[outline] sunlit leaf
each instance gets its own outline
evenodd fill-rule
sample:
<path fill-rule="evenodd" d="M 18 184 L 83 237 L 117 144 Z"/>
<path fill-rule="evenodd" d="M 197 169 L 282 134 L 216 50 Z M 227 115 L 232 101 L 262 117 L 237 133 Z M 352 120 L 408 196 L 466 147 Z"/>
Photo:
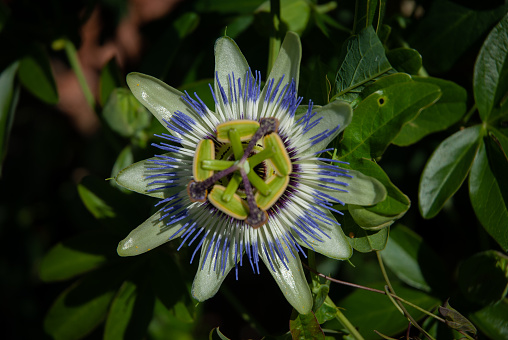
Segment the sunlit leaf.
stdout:
<path fill-rule="evenodd" d="M 442 261 L 438 256 L 424 241 L 420 236 L 408 228 L 400 224 L 391 229 L 390 237 L 385 248 L 381 253 L 384 262 L 394 273 L 400 279 L 407 284 L 418 289 L 428 292 L 432 290 L 437 290 L 441 292 L 446 289 L 446 285 L 442 279 L 446 274 Z"/>
<path fill-rule="evenodd" d="M 313 312 L 306 314 L 300 314 L 294 310 L 293 311 L 290 321 L 290 329 L 293 340 L 304 340 L 325 339 L 324 334 Z"/>
<path fill-rule="evenodd" d="M 406 329 L 408 324 L 407 319 L 403 317 L 399 311 L 392 303 L 387 296 L 359 289 L 358 289 L 336 304 L 344 309 L 343 313 L 358 330 L 366 340 L 380 339 L 373 330 L 376 330 L 384 334 L 393 336 Z M 398 285 L 394 285 L 395 292 L 401 297 L 415 304 L 424 309 L 429 310 L 439 305 L 439 300 L 420 291 L 406 288 Z M 425 314 L 409 306 L 405 306 L 407 310 L 416 320 L 420 320 Z M 383 289 L 383 284 L 376 285 L 368 285 L 373 288 Z"/>
<path fill-rule="evenodd" d="M 409 48 L 402 47 L 388 51 L 386 55 L 390 63 L 397 71 L 401 72 L 405 72 L 411 74 L 417 74 L 420 69 L 422 65 L 422 58 L 419 52 L 413 49 Z"/>
<path fill-rule="evenodd" d="M 404 83 L 397 83 L 382 89 L 371 94 L 361 102 L 356 109 L 351 123 L 345 131 L 341 145 L 339 158 L 344 159 L 351 157 L 359 158 L 364 157 L 368 158 L 381 156 L 386 148 L 395 138 L 404 124 L 416 117 L 421 110 L 435 102 L 441 94 L 439 87 L 431 84 L 426 84 L 412 81 Z"/>
<path fill-rule="evenodd" d="M 469 317 L 477 327 L 482 332 L 490 339 L 508 339 L 508 327 L 505 326 L 508 324 L 508 299 L 505 299 L 497 304 L 486 307 L 469 315 Z"/>
<path fill-rule="evenodd" d="M 336 89 L 336 94 L 334 99 L 338 99 L 352 102 L 357 98 L 365 86 L 378 77 L 392 70 L 392 68 L 385 55 L 384 48 L 373 28 L 370 26 L 361 30 L 358 35 L 353 36 L 346 41 L 343 45 L 339 65 L 339 69 L 336 75 L 335 83 Z"/>
<path fill-rule="evenodd" d="M 425 218 L 432 218 L 439 212 L 445 203 L 460 187 L 468 174 L 480 144 L 481 130 L 481 126 L 477 125 L 460 131 L 449 137 L 440 144 L 428 161 L 424 169 L 420 183 L 419 190 L 419 205 L 421 214 Z"/>
<path fill-rule="evenodd" d="M 476 215 L 485 229 L 504 250 L 508 252 L 508 235 L 507 231 L 508 221 L 508 212 L 507 203 L 503 195 L 503 191 L 507 188 L 501 188 L 499 183 L 494 174 L 488 159 L 485 144 L 482 142 L 474 161 L 469 179 L 469 190 L 471 202 Z"/>
<path fill-rule="evenodd" d="M 453 82 L 437 78 L 429 77 L 422 77 L 412 76 L 415 81 L 434 84 L 440 87 L 442 95 L 436 103 L 426 108 L 413 120 L 403 126 L 399 134 L 392 143 L 401 146 L 406 146 L 415 143 L 427 135 L 431 133 L 443 130 L 455 123 L 466 113 L 467 107 L 466 103 L 467 97 L 467 93 L 465 89 Z"/>
<path fill-rule="evenodd" d="M 118 235 L 112 234 L 102 230 L 97 230 L 78 235 L 66 241 L 59 243 L 50 250 L 43 258 L 40 269 L 40 276 L 43 281 L 55 281 L 68 279 L 84 273 L 96 268 L 104 264 L 110 259 L 117 258 L 116 247 L 119 240 Z"/>
<path fill-rule="evenodd" d="M 508 13 L 495 27 L 490 33 L 483 45 L 475 65 L 473 82 L 475 101 L 482 121 L 486 122 L 497 117 L 492 116 L 492 109 L 498 107 L 502 98 L 507 95 L 508 87 L 508 49 L 505 47 L 508 46 Z"/>

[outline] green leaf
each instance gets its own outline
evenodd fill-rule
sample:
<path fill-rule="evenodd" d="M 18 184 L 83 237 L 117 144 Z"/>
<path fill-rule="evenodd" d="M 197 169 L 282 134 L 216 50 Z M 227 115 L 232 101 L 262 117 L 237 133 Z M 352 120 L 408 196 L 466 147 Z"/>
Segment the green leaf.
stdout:
<path fill-rule="evenodd" d="M 458 279 L 459 287 L 464 296 L 471 301 L 484 305 L 496 303 L 505 298 L 508 291 L 508 257 L 500 252 L 492 250 L 478 253 L 467 259 L 458 266 Z"/>
<path fill-rule="evenodd" d="M 161 251 L 159 251 L 156 256 L 152 256 L 150 263 L 151 268 L 150 275 L 150 280 L 152 288 L 156 295 L 166 308 L 171 310 L 175 305 L 181 301 L 183 297 L 187 298 L 189 297 L 182 274 L 171 256 Z"/>
<path fill-rule="evenodd" d="M 504 197 L 503 192 L 506 188 L 502 189 L 499 182 L 495 176 L 492 168 L 487 157 L 487 151 L 484 143 L 482 142 L 474 161 L 469 179 L 469 192 L 472 205 L 477 217 L 485 229 L 504 250 L 508 252 L 508 234 L 507 230 L 508 222 L 508 213 L 507 202 Z"/>
<path fill-rule="evenodd" d="M 111 177 L 115 177 L 121 170 L 133 164 L 134 162 L 134 156 L 132 151 L 132 147 L 128 144 L 120 153 L 117 158 L 115 162 L 111 171 Z M 116 181 L 111 181 L 111 185 L 116 185 Z M 125 189 L 125 192 L 130 192 L 130 191 Z M 119 188 L 124 189 L 124 188 L 119 186 Z"/>
<path fill-rule="evenodd" d="M 422 54 L 425 66 L 430 73 L 440 73 L 446 71 L 456 64 L 460 57 L 484 35 L 506 12 L 508 5 L 503 5 L 490 10 L 477 10 L 464 7 L 458 3 L 446 0 L 434 1 L 430 9 L 425 15 L 416 28 L 416 30 L 409 40 L 409 45 L 415 48 Z"/>
<path fill-rule="evenodd" d="M 313 312 L 306 314 L 300 314 L 294 309 L 290 321 L 290 330 L 293 340 L 306 340 L 325 339 L 324 334 Z"/>
<path fill-rule="evenodd" d="M 446 272 L 443 266 L 443 262 L 438 256 L 424 241 L 420 236 L 408 228 L 400 224 L 391 229 L 390 237 L 385 248 L 381 253 L 384 262 L 395 274 L 400 280 L 413 287 L 428 292 L 437 289 L 442 291 L 446 283 L 441 279 L 446 276 Z"/>
<path fill-rule="evenodd" d="M 231 340 L 220 332 L 219 327 L 212 329 L 210 333 L 209 334 L 209 340 Z"/>
<path fill-rule="evenodd" d="M 482 127 L 478 125 L 460 131 L 449 137 L 440 144 L 428 161 L 423 171 L 419 187 L 419 206 L 421 214 L 425 218 L 432 218 L 439 212 L 447 200 L 452 197 L 462 184 L 468 174 L 480 144 L 480 138 L 482 131 Z"/>
<path fill-rule="evenodd" d="M 44 321 L 44 328 L 47 333 L 55 339 L 70 340 L 82 338 L 89 333 L 102 322 L 107 313 L 109 306 L 115 295 L 115 291 L 121 283 L 129 266 L 122 265 L 109 268 L 102 268 L 94 272 L 77 282 L 62 293 L 56 300 L 48 312 Z"/>
<path fill-rule="evenodd" d="M 438 309 L 441 315 L 445 317 L 445 324 L 449 327 L 455 330 L 463 331 L 471 333 L 476 336 L 477 331 L 473 324 L 459 312 L 450 306 L 447 300 L 444 305 L 439 307 Z"/>
<path fill-rule="evenodd" d="M 342 226 L 343 231 L 348 238 L 348 241 L 355 250 L 364 253 L 384 249 L 386 245 L 388 238 L 390 228 L 384 228 L 377 230 L 367 230 L 362 228 L 357 224 L 349 213 L 345 210 L 343 218 L 339 220 Z"/>
<path fill-rule="evenodd" d="M 400 48 L 393 49 L 387 52 L 386 56 L 391 65 L 398 71 L 407 73 L 412 74 L 417 74 L 422 66 L 422 58 L 419 52 L 413 49 L 409 48 L 402 47 Z"/>
<path fill-rule="evenodd" d="M 116 214 L 113 208 L 102 198 L 88 188 L 82 184 L 78 184 L 78 192 L 82 201 L 93 216 L 98 219 L 115 218 Z"/>
<path fill-rule="evenodd" d="M 18 68 L 18 62 L 15 62 L 0 73 L 0 176 L 1 174 L 1 165 L 2 165 L 7 153 L 7 147 L 11 129 L 14 118 L 15 109 L 16 109 L 19 97 L 19 85 L 16 84 L 15 78 Z"/>
<path fill-rule="evenodd" d="M 47 282 L 52 281 L 65 280 L 76 276 L 97 268 L 105 264 L 108 260 L 118 258 L 115 250 L 119 239 L 117 235 L 108 233 L 101 230 L 84 233 L 76 236 L 66 241 L 59 243 L 50 250 L 44 257 L 41 263 L 40 272 L 40 276 L 42 280 Z"/>
<path fill-rule="evenodd" d="M 175 59 L 181 51 L 181 47 L 184 39 L 194 32 L 199 25 L 200 21 L 200 16 L 194 12 L 186 12 L 174 20 L 173 20 L 171 25 L 167 25 L 165 31 L 157 33 L 160 38 L 153 44 L 145 58 L 143 58 L 143 63 L 140 69 L 141 72 L 155 76 L 156 78 L 165 79 L 172 66 Z"/>
<path fill-rule="evenodd" d="M 418 82 L 429 83 L 434 84 L 440 87 L 442 95 L 436 103 L 426 108 L 414 119 L 403 126 L 399 134 L 392 143 L 401 146 L 407 146 L 417 142 L 428 134 L 439 131 L 444 130 L 461 119 L 467 109 L 467 93 L 465 89 L 453 82 L 442 79 L 430 77 L 421 77 L 413 76 L 413 79 Z"/>
<path fill-rule="evenodd" d="M 127 88 L 116 88 L 108 98 L 103 110 L 104 119 L 113 130 L 123 137 L 132 137 L 139 131 L 149 126 L 152 116 L 148 111 L 134 96 Z"/>
<path fill-rule="evenodd" d="M 508 299 L 504 299 L 503 301 L 497 304 L 486 307 L 469 315 L 469 317 L 480 330 L 490 339 L 508 339 L 508 327 L 505 326 L 508 324 Z"/>
<path fill-rule="evenodd" d="M 386 335 L 395 335 L 406 329 L 408 324 L 407 319 L 403 317 L 397 308 L 392 303 L 388 297 L 384 295 L 358 289 L 340 301 L 337 305 L 344 309 L 343 313 L 355 327 L 363 335 L 365 340 L 370 340 L 379 339 L 379 336 L 374 333 L 374 329 Z M 407 288 L 398 285 L 394 285 L 394 289 L 397 295 L 414 304 L 426 310 L 430 310 L 439 305 L 439 300 L 420 291 Z M 425 316 L 425 314 L 409 306 L 405 306 L 409 313 L 413 316 L 415 320 L 419 320 Z M 370 285 L 371 287 L 381 289 L 385 283 Z"/>
<path fill-rule="evenodd" d="M 363 29 L 372 26 L 379 26 L 378 22 L 380 22 L 382 18 L 376 16 L 380 11 L 384 11 L 385 1 L 373 0 L 361 0 L 357 1 L 356 0 L 355 15 L 353 32 L 358 33 Z M 378 3 L 379 3 L 381 8 L 378 8 Z"/>
<path fill-rule="evenodd" d="M 146 286 L 129 281 L 125 281 L 118 291 L 111 305 L 105 327 L 103 340 L 126 339 L 140 339 L 144 338 L 150 321 L 151 321 L 155 300 L 152 292 Z"/>
<path fill-rule="evenodd" d="M 56 84 L 50 64 L 49 58 L 45 50 L 41 47 L 35 47 L 30 54 L 21 59 L 19 66 L 18 74 L 21 84 L 30 92 L 42 101 L 53 105 L 58 103 L 59 98 Z"/>
<path fill-rule="evenodd" d="M 336 91 L 336 95 L 332 99 L 337 99 L 352 102 L 357 98 L 365 86 L 378 77 L 392 70 L 392 68 L 385 55 L 384 48 L 373 28 L 370 26 L 362 30 L 359 34 L 351 37 L 343 44 L 339 66 L 335 81 Z"/>
<path fill-rule="evenodd" d="M 367 159 L 358 159 L 350 162 L 350 166 L 360 172 L 373 177 L 380 181 L 386 189 L 387 195 L 384 200 L 372 206 L 365 207 L 354 205 L 348 205 L 348 209 L 355 222 L 362 228 L 370 230 L 379 230 L 389 226 L 397 219 L 401 218 L 410 207 L 410 199 L 404 194 L 391 182 L 389 178 L 380 166 L 376 163 Z"/>
<path fill-rule="evenodd" d="M 332 320 L 336 317 L 337 311 L 337 307 L 331 305 L 327 302 L 327 298 L 315 312 L 315 316 L 319 324 L 322 324 L 327 321 Z"/>
<path fill-rule="evenodd" d="M 121 87 L 125 84 L 124 78 L 122 75 L 115 58 L 112 58 L 103 68 L 101 72 L 100 79 L 99 88 L 99 95 L 100 103 L 103 107 L 105 105 L 110 95 L 114 89 Z"/>
<path fill-rule="evenodd" d="M 498 108 L 503 97 L 507 95 L 508 89 L 508 49 L 505 47 L 508 46 L 508 14 L 506 14 L 490 33 L 482 46 L 475 65 L 473 85 L 475 101 L 481 118 L 484 123 L 497 117 L 492 115 L 493 108 Z"/>
<path fill-rule="evenodd" d="M 360 103 L 354 113 L 352 121 L 345 131 L 339 155 L 340 159 L 359 158 L 364 157 L 368 158 L 381 156 L 387 147 L 395 138 L 404 124 L 416 117 L 421 110 L 435 102 L 441 94 L 439 87 L 431 84 L 413 82 L 397 83 L 382 89 L 371 94 Z"/>

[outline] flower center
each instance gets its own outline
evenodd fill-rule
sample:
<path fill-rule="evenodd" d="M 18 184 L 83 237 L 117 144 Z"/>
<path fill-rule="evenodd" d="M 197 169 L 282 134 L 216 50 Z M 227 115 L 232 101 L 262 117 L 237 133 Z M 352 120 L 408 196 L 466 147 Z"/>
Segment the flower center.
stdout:
<path fill-rule="evenodd" d="M 218 125 L 216 138 L 218 142 L 230 146 L 234 160 L 232 160 L 227 153 L 223 154 L 225 159 L 215 159 L 215 142 L 210 139 L 204 139 L 199 142 L 193 159 L 193 174 L 194 180 L 188 184 L 187 191 L 191 201 L 196 202 L 203 202 L 207 200 L 218 209 L 235 219 L 242 220 L 254 228 L 258 228 L 265 224 L 268 220 L 267 210 L 276 203 L 287 187 L 292 169 L 292 164 L 283 142 L 277 132 L 279 121 L 275 118 L 262 118 L 259 122 L 250 120 L 239 120 L 231 121 Z M 262 179 L 255 170 L 263 163 L 266 170 Z M 220 180 L 223 185 L 227 182 L 226 186 L 217 184 Z"/>

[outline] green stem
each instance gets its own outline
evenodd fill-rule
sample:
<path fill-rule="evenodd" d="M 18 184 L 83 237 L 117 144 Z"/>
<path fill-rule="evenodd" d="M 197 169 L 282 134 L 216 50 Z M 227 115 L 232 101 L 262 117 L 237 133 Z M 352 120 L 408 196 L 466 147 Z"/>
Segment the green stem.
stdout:
<path fill-rule="evenodd" d="M 272 27 L 272 31 L 269 42 L 269 56 L 268 63 L 267 78 L 270 73 L 280 50 L 281 43 L 280 34 L 280 0 L 270 0 L 270 5 L 271 17 L 273 26 Z"/>
<path fill-rule="evenodd" d="M 468 112 L 467 112 L 462 121 L 463 124 L 467 124 L 467 123 L 473 114 L 476 112 L 477 108 L 476 104 L 474 104 Z"/>
<path fill-rule="evenodd" d="M 69 40 L 65 38 L 65 51 L 70 64 L 78 79 L 78 81 L 81 87 L 87 102 L 93 111 L 95 111 L 95 99 L 89 87 L 85 77 L 80 63 L 78 58 L 76 49 L 73 43 Z"/>
<path fill-rule="evenodd" d="M 325 300 L 325 303 L 335 308 L 336 308 L 336 319 L 347 329 L 351 336 L 352 336 L 357 340 L 364 340 L 363 336 L 362 336 L 341 311 L 340 309 L 336 307 L 336 306 L 330 298 L 328 295 Z"/>
<path fill-rule="evenodd" d="M 431 340 L 436 340 L 419 325 L 416 321 L 409 313 L 400 301 L 395 301 L 391 298 L 391 294 L 386 291 L 388 288 L 392 294 L 396 295 L 396 294 L 390 281 L 385 268 L 379 251 L 376 251 L 376 256 L 377 256 L 381 271 L 386 282 L 388 286 L 385 286 L 385 291 L 392 301 L 398 308 L 411 323 L 417 329 L 428 338 Z"/>

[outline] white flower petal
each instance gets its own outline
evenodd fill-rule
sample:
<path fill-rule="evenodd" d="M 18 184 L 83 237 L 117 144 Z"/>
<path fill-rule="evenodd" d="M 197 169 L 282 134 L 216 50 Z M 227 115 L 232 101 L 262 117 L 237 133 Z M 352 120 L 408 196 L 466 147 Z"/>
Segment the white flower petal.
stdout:
<path fill-rule="evenodd" d="M 271 256 L 269 261 L 265 251 L 265 249 L 258 251 L 261 258 L 277 283 L 289 303 L 301 314 L 306 314 L 311 311 L 313 303 L 311 292 L 304 274 L 304 273 L 299 256 L 293 257 L 286 247 L 283 247 L 286 259 L 283 263 L 277 255 Z M 267 249 L 266 251 L 271 251 Z"/>
<path fill-rule="evenodd" d="M 201 255 L 198 269 L 192 285 L 192 296 L 199 301 L 203 301 L 212 297 L 216 294 L 227 275 L 235 265 L 234 260 L 234 249 L 230 249 L 224 250 L 223 243 L 219 243 L 216 254 L 214 254 L 214 248 L 217 242 L 215 239 L 211 245 L 212 239 L 211 235 L 208 235 L 203 243 L 201 247 Z M 224 253 L 227 257 L 223 258 Z"/>
<path fill-rule="evenodd" d="M 352 255 L 352 248 L 336 219 L 327 209 L 326 212 L 327 218 L 334 222 L 326 221 L 326 222 L 316 219 L 314 220 L 318 223 L 320 228 L 327 236 L 320 234 L 322 240 L 318 241 L 311 237 L 306 238 L 307 243 L 300 241 L 299 244 L 307 248 L 312 249 L 317 252 L 334 259 L 343 260 L 350 258 Z"/>
<path fill-rule="evenodd" d="M 185 223 L 183 220 L 168 227 L 165 225 L 164 221 L 160 221 L 160 219 L 164 213 L 160 211 L 158 211 L 135 229 L 131 231 L 127 237 L 118 244 L 117 253 L 121 256 L 135 256 L 151 250 L 169 241 L 178 232 Z"/>
<path fill-rule="evenodd" d="M 133 191 L 153 197 L 160 198 L 165 198 L 173 195 L 185 189 L 185 184 L 170 188 L 166 188 L 159 190 L 153 190 L 165 186 L 164 184 L 152 183 L 158 179 L 156 178 L 148 178 L 146 177 L 162 171 L 158 170 L 148 170 L 155 167 L 153 161 L 160 161 L 160 158 L 154 157 L 133 164 L 122 170 L 116 175 L 115 180 L 119 185 L 129 190 Z M 178 176 L 178 178 L 182 178 L 184 176 Z M 169 153 L 165 155 L 170 155 Z M 190 180 L 190 175 L 188 181 Z"/>
<path fill-rule="evenodd" d="M 337 137 L 337 135 L 345 129 L 350 123 L 352 119 L 353 111 L 351 107 L 347 102 L 339 101 L 335 101 L 312 111 L 317 113 L 313 120 L 314 121 L 321 118 L 320 122 L 314 127 L 304 134 L 304 138 L 299 142 L 303 144 L 311 138 L 324 132 L 327 130 L 330 132 L 327 137 L 306 149 L 301 154 L 302 156 L 325 149 L 328 144 Z M 338 125 L 340 128 L 336 129 Z M 298 120 L 300 117 L 296 117 Z"/>
<path fill-rule="evenodd" d="M 299 36 L 293 32 L 287 32 L 276 60 L 270 73 L 266 79 L 269 80 L 274 79 L 276 85 L 282 76 L 284 76 L 284 81 L 283 85 L 290 82 L 294 78 L 297 90 L 298 88 L 301 58 L 302 56 L 302 49 Z M 263 99 L 266 92 L 266 86 L 262 93 L 261 99 L 262 97 Z"/>
<path fill-rule="evenodd" d="M 229 84 L 230 86 L 229 78 L 233 72 L 235 79 L 242 78 L 242 87 L 245 80 L 246 72 L 250 69 L 247 61 L 236 43 L 230 37 L 224 36 L 216 41 L 214 49 L 215 55 L 215 72 L 213 76 L 214 80 L 214 87 L 215 95 L 219 100 L 220 92 L 217 82 L 217 76 L 229 99 Z"/>
<path fill-rule="evenodd" d="M 168 125 L 163 121 L 165 120 L 169 122 L 174 112 L 179 111 L 189 116 L 195 120 L 199 120 L 199 117 L 194 110 L 190 109 L 187 103 L 181 98 L 184 94 L 156 78 L 140 73 L 131 73 L 127 75 L 127 83 L 133 94 L 159 121 L 165 128 Z"/>

